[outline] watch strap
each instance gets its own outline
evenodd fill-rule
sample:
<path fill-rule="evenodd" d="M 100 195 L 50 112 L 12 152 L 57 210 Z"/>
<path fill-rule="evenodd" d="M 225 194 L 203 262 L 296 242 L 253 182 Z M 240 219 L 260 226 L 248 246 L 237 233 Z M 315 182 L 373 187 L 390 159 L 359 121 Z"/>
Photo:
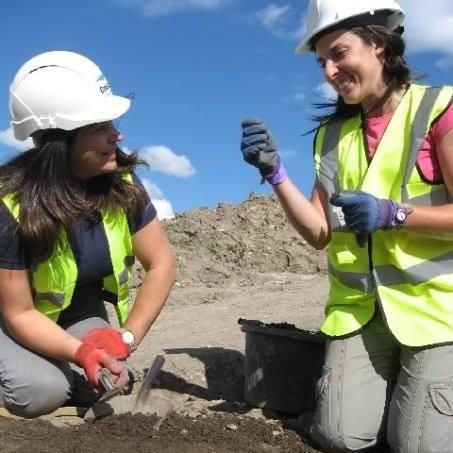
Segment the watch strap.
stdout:
<path fill-rule="evenodd" d="M 395 208 L 394 224 L 394 228 L 398 228 L 398 229 L 402 228 L 405 224 L 409 215 L 413 212 L 413 209 L 409 204 L 405 203 L 398 203 L 394 202 Z"/>

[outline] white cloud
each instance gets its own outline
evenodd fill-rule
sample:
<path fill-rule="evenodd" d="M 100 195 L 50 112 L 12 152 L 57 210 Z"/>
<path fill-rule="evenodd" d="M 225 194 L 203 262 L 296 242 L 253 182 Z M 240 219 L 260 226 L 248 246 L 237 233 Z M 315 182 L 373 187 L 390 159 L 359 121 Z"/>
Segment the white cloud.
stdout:
<path fill-rule="evenodd" d="M 279 150 L 279 153 L 285 160 L 288 159 L 294 158 L 297 154 L 297 152 L 293 149 L 282 149 L 284 150 Z"/>
<path fill-rule="evenodd" d="M 153 199 L 152 201 L 156 209 L 158 218 L 161 220 L 164 219 L 170 219 L 175 217 L 175 214 L 173 208 L 171 204 L 168 200 L 164 199 Z"/>
<path fill-rule="evenodd" d="M 163 219 L 174 218 L 175 216 L 173 208 L 169 200 L 165 199 L 162 191 L 157 185 L 153 183 L 147 178 L 142 178 L 141 180 L 155 207 L 157 212 L 157 215 L 160 220 Z"/>
<path fill-rule="evenodd" d="M 6 145 L 8 147 L 16 149 L 21 151 L 29 149 L 33 147 L 33 143 L 31 137 L 25 141 L 20 141 L 15 139 L 13 135 L 12 128 L 5 129 L 7 130 L 0 131 L 0 144 Z"/>
<path fill-rule="evenodd" d="M 406 12 L 405 29 L 404 35 L 410 52 L 418 52 L 435 51 L 449 55 L 453 55 L 453 2 L 450 0 L 430 0 L 430 3 L 423 0 L 400 0 L 401 5 Z"/>
<path fill-rule="evenodd" d="M 320 96 L 326 99 L 331 100 L 335 100 L 338 96 L 337 92 L 336 92 L 330 84 L 326 82 L 324 82 L 316 87 L 315 90 Z"/>
<path fill-rule="evenodd" d="M 195 174 L 196 171 L 187 157 L 183 155 L 177 155 L 169 148 L 162 145 L 152 146 L 146 147 L 140 150 L 141 156 L 146 160 L 149 165 L 151 170 L 159 171 L 172 176 L 183 177 L 189 177 Z"/>
<path fill-rule="evenodd" d="M 295 85 L 293 89 L 293 93 L 287 96 L 283 96 L 283 101 L 289 103 L 294 103 L 299 104 L 301 105 L 305 103 L 307 99 L 306 93 L 306 89 L 307 88 L 302 85 Z"/>
<path fill-rule="evenodd" d="M 260 21 L 263 26 L 270 29 L 275 26 L 279 23 L 281 23 L 285 16 L 289 13 L 291 9 L 291 5 L 278 6 L 272 3 L 263 9 L 257 12 L 256 15 Z"/>
<path fill-rule="evenodd" d="M 271 3 L 256 13 L 256 16 L 261 25 L 278 37 L 284 39 L 295 39 L 299 31 L 291 30 L 288 23 L 292 15 L 292 7 L 288 4 L 280 6 L 274 3 Z"/>
<path fill-rule="evenodd" d="M 155 184 L 150 181 L 149 179 L 144 178 L 143 177 L 142 182 L 147 192 L 152 199 L 162 199 L 163 197 L 163 193 L 161 189 Z"/>
<path fill-rule="evenodd" d="M 298 103 L 305 101 L 306 97 L 305 91 L 304 87 L 298 87 L 296 88 L 296 92 L 294 95 L 294 100 Z"/>
<path fill-rule="evenodd" d="M 447 56 L 440 59 L 435 63 L 437 67 L 438 67 L 446 71 L 453 67 L 453 55 L 449 55 L 451 56 Z"/>
<path fill-rule="evenodd" d="M 231 0 L 110 0 L 110 2 L 116 5 L 138 7 L 144 16 L 161 16 L 179 12 L 190 9 L 196 9 L 210 11 L 219 9 L 230 3 Z"/>

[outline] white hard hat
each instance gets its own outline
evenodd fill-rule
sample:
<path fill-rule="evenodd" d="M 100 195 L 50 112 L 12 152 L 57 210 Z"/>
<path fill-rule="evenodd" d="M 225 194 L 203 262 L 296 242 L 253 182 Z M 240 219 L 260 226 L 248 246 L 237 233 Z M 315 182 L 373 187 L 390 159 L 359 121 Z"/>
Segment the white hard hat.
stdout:
<path fill-rule="evenodd" d="M 310 0 L 307 10 L 306 21 L 306 32 L 296 49 L 296 53 L 303 53 L 311 51 L 311 40 L 321 32 L 350 20 L 351 22 L 356 19 L 354 26 L 359 25 L 366 25 L 377 24 L 384 25 L 393 31 L 403 23 L 405 15 L 404 11 L 398 3 L 392 0 Z M 387 13 L 383 15 L 378 13 Z"/>
<path fill-rule="evenodd" d="M 24 141 L 34 132 L 38 130 L 56 128 L 67 130 L 72 130 L 90 124 L 116 119 L 125 113 L 130 107 L 130 99 L 113 95 L 110 86 L 97 65 L 86 57 L 77 53 L 65 51 L 53 51 L 38 55 L 30 59 L 19 69 L 10 86 L 10 95 L 9 104 L 12 121 L 11 125 L 16 139 Z"/>

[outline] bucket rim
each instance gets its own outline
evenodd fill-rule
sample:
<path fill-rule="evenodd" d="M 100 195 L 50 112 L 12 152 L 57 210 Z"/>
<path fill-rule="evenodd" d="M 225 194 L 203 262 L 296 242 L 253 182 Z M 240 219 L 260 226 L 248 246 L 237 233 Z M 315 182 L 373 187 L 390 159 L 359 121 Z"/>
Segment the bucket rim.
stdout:
<path fill-rule="evenodd" d="M 237 321 L 241 326 L 241 331 L 247 333 L 254 333 L 278 336 L 316 343 L 325 344 L 326 342 L 326 337 L 320 332 L 315 332 L 302 329 L 292 329 L 269 326 L 259 321 L 240 319 Z"/>

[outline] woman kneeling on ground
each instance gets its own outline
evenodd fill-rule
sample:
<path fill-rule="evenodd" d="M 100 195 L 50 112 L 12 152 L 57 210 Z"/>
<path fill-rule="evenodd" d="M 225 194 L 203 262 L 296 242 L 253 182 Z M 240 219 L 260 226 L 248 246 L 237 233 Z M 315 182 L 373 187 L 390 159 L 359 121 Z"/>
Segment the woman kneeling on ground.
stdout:
<path fill-rule="evenodd" d="M 432 88 L 413 83 L 404 56 L 405 45 L 401 37 L 404 12 L 394 0 L 310 0 L 307 15 L 307 33 L 298 47 L 299 53 L 313 51 L 327 81 L 338 93 L 334 113 L 322 118 L 315 137 L 314 156 L 317 177 L 310 201 L 306 199 L 288 178 L 270 133 L 260 120 L 252 118 L 244 121 L 241 147 L 244 159 L 259 169 L 262 176 L 271 184 L 290 220 L 305 239 L 318 250 L 328 246 L 330 292 L 325 310 L 326 318 L 321 329 L 328 337 L 324 370 L 319 383 L 318 402 L 311 435 L 326 453 L 369 450 L 387 440 L 394 452 L 450 452 L 453 444 L 453 203 L 453 87 Z"/>
<path fill-rule="evenodd" d="M 173 255 L 156 216 L 156 211 L 134 171 L 141 162 L 135 154 L 126 154 L 117 146 L 122 136 L 111 121 L 123 115 L 130 107 L 130 99 L 113 95 L 98 66 L 84 56 L 70 52 L 58 51 L 41 54 L 26 62 L 17 73 L 10 87 L 10 106 L 14 135 L 19 140 L 33 139 L 34 147 L 10 160 L 0 167 L 1 202 L 0 211 L 0 405 L 21 416 L 32 417 L 51 412 L 69 401 L 74 405 L 89 406 L 96 400 L 101 368 L 109 369 L 116 386 L 122 389 L 128 385 L 129 376 L 123 361 L 135 350 L 159 314 L 172 286 L 175 270 Z M 129 311 L 129 277 L 136 255 L 146 273 L 133 306 Z M 103 300 L 115 304 L 121 331 L 110 326 Z"/>

